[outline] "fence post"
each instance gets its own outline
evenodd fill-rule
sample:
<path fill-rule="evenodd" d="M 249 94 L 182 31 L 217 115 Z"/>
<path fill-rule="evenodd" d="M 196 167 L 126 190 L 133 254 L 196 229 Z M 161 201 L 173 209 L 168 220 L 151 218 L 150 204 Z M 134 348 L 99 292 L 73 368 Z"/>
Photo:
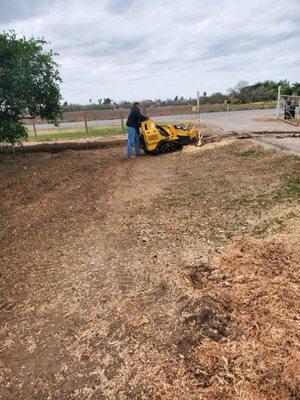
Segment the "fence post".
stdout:
<path fill-rule="evenodd" d="M 280 105 L 281 91 L 281 87 L 279 84 L 278 88 L 277 101 L 277 119 L 279 119 L 280 115 Z"/>
<path fill-rule="evenodd" d="M 123 134 L 125 134 L 124 121 L 124 117 L 122 111 L 121 114 L 121 126 Z"/>
<path fill-rule="evenodd" d="M 33 122 L 33 126 L 34 130 L 35 139 L 38 140 L 37 131 L 34 117 L 32 121 Z"/>
<path fill-rule="evenodd" d="M 84 113 L 83 118 L 84 116 L 84 121 L 87 138 L 89 135 L 88 125 L 87 122 L 86 116 Z"/>

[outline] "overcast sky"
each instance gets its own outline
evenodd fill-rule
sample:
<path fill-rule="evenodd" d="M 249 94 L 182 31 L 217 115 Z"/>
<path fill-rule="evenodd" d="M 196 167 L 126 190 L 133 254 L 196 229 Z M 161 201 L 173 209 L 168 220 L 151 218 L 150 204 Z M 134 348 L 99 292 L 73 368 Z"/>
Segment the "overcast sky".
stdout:
<path fill-rule="evenodd" d="M 66 101 L 86 103 L 90 97 L 95 101 L 99 98 L 110 97 L 115 100 L 157 98 L 172 98 L 176 95 L 187 97 L 195 96 L 197 90 L 208 92 L 225 91 L 242 79 L 252 83 L 259 80 L 287 78 L 291 81 L 300 81 L 300 0 L 205 0 L 0 0 L 0 31 L 14 29 L 18 34 L 43 37 L 51 43 L 51 47 L 60 54 L 57 59 L 61 66 L 62 84 L 62 95 Z"/>

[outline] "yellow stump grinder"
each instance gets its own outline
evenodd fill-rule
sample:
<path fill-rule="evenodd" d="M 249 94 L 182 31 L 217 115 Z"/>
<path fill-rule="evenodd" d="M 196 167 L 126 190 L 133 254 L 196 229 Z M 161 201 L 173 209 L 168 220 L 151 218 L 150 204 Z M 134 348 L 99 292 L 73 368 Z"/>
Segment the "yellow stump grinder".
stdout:
<path fill-rule="evenodd" d="M 143 149 L 145 153 L 157 155 L 164 153 L 175 151 L 181 149 L 185 145 L 191 144 L 193 142 L 197 142 L 199 138 L 199 132 L 194 128 L 190 129 L 181 125 L 177 124 L 173 125 L 168 124 L 166 125 L 156 125 L 154 121 L 150 119 L 142 122 L 141 125 L 141 144 Z"/>

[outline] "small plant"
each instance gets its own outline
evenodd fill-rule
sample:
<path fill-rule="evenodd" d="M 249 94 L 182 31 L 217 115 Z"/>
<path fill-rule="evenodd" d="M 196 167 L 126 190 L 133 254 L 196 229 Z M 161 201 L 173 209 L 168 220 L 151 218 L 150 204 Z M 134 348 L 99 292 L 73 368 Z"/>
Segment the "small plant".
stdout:
<path fill-rule="evenodd" d="M 276 217 L 276 218 L 273 219 L 269 221 L 266 221 L 259 225 L 255 225 L 252 232 L 253 236 L 260 237 L 265 237 L 268 233 L 270 228 L 277 228 L 279 231 L 285 227 L 285 221 L 281 218 Z"/>
<path fill-rule="evenodd" d="M 233 200 L 233 204 L 237 206 L 245 206 L 250 204 L 254 201 L 253 200 L 248 194 L 243 194 L 243 195 L 238 198 L 237 198 Z"/>
<path fill-rule="evenodd" d="M 252 232 L 253 236 L 257 237 L 264 236 L 268 233 L 268 228 L 269 230 L 270 223 L 266 222 L 263 222 L 265 223 L 259 225 L 255 225 Z"/>
<path fill-rule="evenodd" d="M 273 223 L 277 225 L 281 228 L 284 227 L 284 220 L 280 218 L 276 217 L 276 219 L 275 217 Z"/>
<path fill-rule="evenodd" d="M 250 149 L 249 149 L 247 150 L 246 150 L 242 152 L 237 154 L 237 156 L 242 157 L 247 157 L 251 156 L 255 154 L 255 151 Z"/>
<path fill-rule="evenodd" d="M 197 197 L 202 197 L 203 195 L 203 193 L 201 192 L 195 191 L 191 193 L 192 196 Z"/>

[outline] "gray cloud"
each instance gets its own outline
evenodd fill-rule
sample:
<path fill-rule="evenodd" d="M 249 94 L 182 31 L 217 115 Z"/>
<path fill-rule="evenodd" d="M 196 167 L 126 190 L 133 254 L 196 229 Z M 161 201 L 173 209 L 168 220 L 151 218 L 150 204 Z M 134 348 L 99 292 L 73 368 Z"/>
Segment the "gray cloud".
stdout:
<path fill-rule="evenodd" d="M 115 99 L 138 98 L 172 97 L 176 95 L 193 96 L 197 89 L 208 92 L 223 91 L 243 79 L 253 82 L 258 80 L 287 78 L 293 81 L 299 80 L 300 10 L 299 0 L 290 0 L 288 8 L 281 0 L 253 0 L 249 2 L 234 0 L 214 0 L 209 2 L 202 0 L 175 0 L 171 2 L 163 0 L 87 0 L 63 0 L 41 1 L 0 0 L 0 29 L 15 29 L 17 33 L 44 37 L 51 42 L 51 47 L 60 54 L 59 59 L 63 79 L 62 90 L 63 96 L 70 101 L 86 102 L 90 98 L 111 97 Z"/>
<path fill-rule="evenodd" d="M 111 0 L 107 6 L 106 5 L 106 10 L 112 13 L 117 14 L 123 14 L 124 12 L 128 12 L 130 11 L 132 6 L 137 3 L 137 0 Z"/>
<path fill-rule="evenodd" d="M 205 60 L 213 58 L 225 57 L 230 55 L 237 54 L 242 55 L 246 53 L 250 53 L 262 47 L 268 47 L 277 44 L 277 45 L 290 39 L 300 37 L 300 29 L 294 29 L 294 31 L 275 34 L 270 37 L 264 37 L 256 35 L 250 35 L 246 37 L 242 38 L 234 36 L 234 35 L 225 39 L 221 42 L 214 43 L 203 53 L 201 57 L 196 58 L 195 61 Z"/>
<path fill-rule="evenodd" d="M 143 47 L 144 42 L 140 42 L 133 38 L 121 39 L 123 38 L 113 38 L 104 42 L 96 43 L 91 46 L 87 48 L 83 49 L 82 54 L 86 56 L 100 58 L 105 58 L 113 56 L 117 56 L 125 52 L 127 53 L 137 51 Z"/>
<path fill-rule="evenodd" d="M 0 24 L 3 23 L 25 19 L 43 12 L 51 5 L 51 1 L 49 0 L 35 1 L 37 0 L 0 0 Z"/>

